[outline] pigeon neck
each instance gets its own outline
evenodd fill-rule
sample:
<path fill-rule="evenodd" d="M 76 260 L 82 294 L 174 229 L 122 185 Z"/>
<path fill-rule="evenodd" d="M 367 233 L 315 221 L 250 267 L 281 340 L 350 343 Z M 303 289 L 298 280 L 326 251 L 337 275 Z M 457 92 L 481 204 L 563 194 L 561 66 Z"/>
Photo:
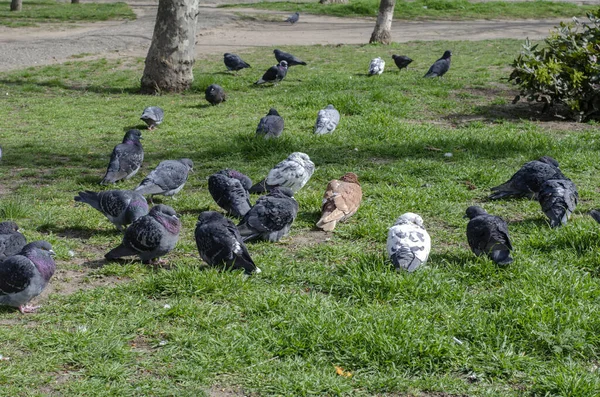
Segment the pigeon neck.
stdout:
<path fill-rule="evenodd" d="M 171 234 L 175 234 L 175 235 L 179 234 L 181 227 L 181 223 L 178 219 L 161 215 L 157 215 L 156 217 L 157 221 L 167 229 Z"/>
<path fill-rule="evenodd" d="M 50 255 L 44 252 L 40 252 L 39 250 L 32 250 L 26 255 L 34 264 L 46 282 L 50 280 L 55 271 L 56 267 L 54 260 L 52 259 Z"/>

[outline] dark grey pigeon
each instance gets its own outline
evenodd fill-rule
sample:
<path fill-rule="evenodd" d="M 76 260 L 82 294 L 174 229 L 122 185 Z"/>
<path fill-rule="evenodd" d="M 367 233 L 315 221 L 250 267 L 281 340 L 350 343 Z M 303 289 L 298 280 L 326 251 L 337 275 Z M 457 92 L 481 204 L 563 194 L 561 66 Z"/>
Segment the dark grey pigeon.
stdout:
<path fill-rule="evenodd" d="M 402 68 L 407 68 L 410 63 L 414 61 L 413 60 L 407 56 L 399 55 L 392 55 L 392 57 L 395 63 L 400 70 L 404 69 Z"/>
<path fill-rule="evenodd" d="M 56 265 L 52 257 L 55 254 L 50 243 L 43 241 L 35 241 L 24 246 L 20 253 L 6 258 L 0 262 L 0 305 L 17 307 L 22 314 L 36 312 L 39 306 L 31 306 L 27 305 L 31 300 L 37 296 L 44 290 L 55 271 Z"/>
<path fill-rule="evenodd" d="M 217 212 L 213 211 L 204 211 L 199 216 L 195 231 L 195 238 L 200 257 L 208 264 L 212 266 L 236 270 L 243 269 L 246 274 L 258 273 L 262 272 L 254 263 L 247 249 L 237 228 L 233 222 Z"/>
<path fill-rule="evenodd" d="M 229 214 L 238 218 L 242 218 L 251 208 L 248 191 L 252 185 L 251 179 L 245 175 L 235 170 L 229 169 L 224 169 L 210 176 L 208 180 L 208 189 L 215 202 Z"/>
<path fill-rule="evenodd" d="M 508 231 L 508 224 L 500 217 L 488 214 L 483 208 L 476 206 L 471 206 L 466 211 L 465 217 L 470 219 L 466 230 L 468 242 L 470 247 L 475 254 L 479 256 L 485 254 L 498 265 L 509 265 L 513 260 L 510 254 L 512 247 Z"/>
<path fill-rule="evenodd" d="M 270 68 L 263 74 L 262 78 L 255 82 L 256 85 L 262 84 L 268 82 L 275 84 L 280 81 L 286 76 L 287 72 L 288 65 L 286 61 L 282 61 L 277 65 L 275 65 Z"/>
<path fill-rule="evenodd" d="M 290 15 L 285 21 L 286 22 L 290 22 L 288 23 L 295 24 L 299 19 L 299 12 L 295 12 L 295 13 Z"/>
<path fill-rule="evenodd" d="M 149 263 L 155 259 L 165 255 L 169 252 L 174 249 L 178 240 L 181 224 L 174 209 L 168 206 L 160 204 L 153 207 L 148 214 L 139 218 L 130 225 L 126 230 L 121 244 L 106 254 L 105 258 L 109 260 L 116 259 L 123 257 L 136 255 L 141 259 L 143 263 Z"/>
<path fill-rule="evenodd" d="M 164 112 L 162 108 L 155 106 L 151 106 L 145 108 L 140 118 L 143 121 L 147 124 L 149 130 L 153 130 L 157 126 L 162 123 L 164 116 Z"/>
<path fill-rule="evenodd" d="M 554 228 L 566 224 L 572 213 L 575 209 L 578 203 L 578 192 L 574 183 L 570 179 L 552 179 L 545 181 L 542 185 L 538 195 L 538 199 L 543 211 L 550 221 L 550 226 Z"/>
<path fill-rule="evenodd" d="M 123 227 L 132 223 L 141 216 L 148 214 L 148 205 L 146 199 L 139 193 L 129 190 L 109 190 L 100 192 L 86 191 L 79 192 L 74 198 L 75 201 L 88 204 L 103 214 L 109 221 L 115 225 L 118 230 L 122 231 Z"/>
<path fill-rule="evenodd" d="M 268 195 L 262 196 L 258 199 L 256 203 L 244 217 L 238 226 L 241 235 L 244 241 L 265 240 L 265 241 L 276 242 L 289 233 L 291 226 L 297 215 L 299 207 L 297 202 L 293 197 L 293 193 L 291 189 L 284 187 L 274 187 Z"/>
<path fill-rule="evenodd" d="M 284 127 L 284 121 L 275 108 L 271 108 L 266 116 L 261 119 L 257 127 L 256 132 L 256 136 L 262 136 L 266 139 L 274 138 L 278 138 L 282 134 Z"/>
<path fill-rule="evenodd" d="M 220 86 L 216 84 L 210 84 L 205 91 L 205 98 L 210 104 L 214 106 L 226 101 L 226 95 L 224 89 Z"/>
<path fill-rule="evenodd" d="M 450 50 L 446 50 L 441 58 L 439 59 L 430 67 L 428 72 L 423 76 L 427 78 L 436 77 L 441 77 L 449 70 L 451 62 L 451 58 L 452 54 Z"/>
<path fill-rule="evenodd" d="M 251 66 L 247 63 L 242 60 L 238 55 L 229 53 L 225 53 L 224 56 L 224 63 L 228 70 L 233 71 L 238 71 L 245 68 L 250 68 Z"/>
<path fill-rule="evenodd" d="M 593 218 L 596 222 L 600 223 L 600 210 L 591 210 L 589 213 Z"/>
<path fill-rule="evenodd" d="M 0 259 L 14 255 L 20 252 L 27 243 L 26 238 L 18 231 L 19 229 L 16 223 L 11 221 L 0 222 Z"/>
<path fill-rule="evenodd" d="M 506 182 L 490 189 L 494 192 L 488 197 L 491 199 L 499 199 L 513 197 L 527 197 L 531 199 L 535 198 L 540 190 L 543 183 L 549 179 L 566 179 L 559 169 L 559 165 L 557 161 L 551 157 L 547 156 L 543 156 L 537 160 L 531 161 L 526 163 Z"/>
<path fill-rule="evenodd" d="M 143 163 L 144 153 L 140 140 L 142 136 L 140 131 L 136 129 L 130 129 L 125 135 L 122 143 L 117 145 L 112 152 L 106 174 L 100 184 L 104 185 L 122 180 L 126 180 L 134 176 L 138 171 Z"/>
<path fill-rule="evenodd" d="M 305 62 L 293 55 L 289 53 L 287 53 L 278 49 L 276 49 L 273 51 L 277 61 L 279 62 L 284 61 L 286 61 L 288 67 L 300 65 L 307 65 L 306 62 Z"/>
<path fill-rule="evenodd" d="M 160 162 L 158 166 L 146 177 L 134 191 L 143 195 L 151 195 L 150 202 L 152 202 L 152 196 L 157 195 L 172 196 L 179 192 L 184 186 L 188 178 L 189 172 L 193 170 L 193 161 L 189 159 L 186 158 L 178 160 L 167 160 Z"/>

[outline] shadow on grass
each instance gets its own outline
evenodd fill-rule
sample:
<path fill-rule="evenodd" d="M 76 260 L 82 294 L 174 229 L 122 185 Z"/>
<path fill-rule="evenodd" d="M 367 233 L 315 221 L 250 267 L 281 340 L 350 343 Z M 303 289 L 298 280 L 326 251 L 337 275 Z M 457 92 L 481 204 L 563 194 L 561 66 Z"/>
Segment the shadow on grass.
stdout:
<path fill-rule="evenodd" d="M 519 102 L 515 104 L 510 103 L 506 104 L 491 104 L 474 107 L 474 113 L 460 114 L 451 114 L 442 118 L 455 123 L 462 123 L 472 121 L 480 121 L 482 117 L 489 122 L 501 120 L 512 121 L 562 122 L 569 123 L 574 121 L 567 107 L 562 105 L 556 105 L 543 112 L 544 104 L 540 103 L 535 103 Z"/>
<path fill-rule="evenodd" d="M 94 236 L 99 236 L 110 237 L 123 234 L 115 228 L 110 228 L 109 223 L 107 223 L 107 229 L 76 228 L 62 228 L 50 225 L 44 225 L 37 228 L 36 230 L 41 233 L 52 233 L 60 237 L 72 239 L 76 239 L 87 240 Z"/>
<path fill-rule="evenodd" d="M 62 81 L 56 79 L 48 81 L 39 82 L 7 80 L 8 79 L 0 79 L 0 84 L 13 87 L 28 86 L 36 86 L 44 88 L 56 88 L 73 91 L 84 92 L 91 92 L 101 94 L 137 94 L 142 95 L 139 86 L 131 87 L 110 87 L 95 85 L 90 85 L 68 84 Z"/>

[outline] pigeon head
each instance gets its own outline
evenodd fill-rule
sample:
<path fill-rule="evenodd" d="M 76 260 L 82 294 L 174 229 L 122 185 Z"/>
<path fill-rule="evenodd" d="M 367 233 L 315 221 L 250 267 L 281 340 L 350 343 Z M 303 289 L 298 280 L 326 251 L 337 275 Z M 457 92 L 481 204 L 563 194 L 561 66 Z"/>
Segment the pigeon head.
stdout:
<path fill-rule="evenodd" d="M 219 221 L 223 220 L 223 215 L 218 212 L 214 211 L 203 211 L 198 217 L 197 226 Z"/>
<path fill-rule="evenodd" d="M 449 50 L 446 50 L 443 55 L 442 58 L 443 59 L 447 59 L 451 58 L 452 54 L 453 53 Z"/>
<path fill-rule="evenodd" d="M 351 172 L 348 172 L 340 178 L 340 180 L 345 182 L 359 184 L 358 178 L 356 174 Z"/>
<path fill-rule="evenodd" d="M 15 232 L 17 232 L 19 229 L 16 223 L 12 221 L 6 221 L 0 223 L 0 234 L 7 234 Z"/>
<path fill-rule="evenodd" d="M 268 111 L 268 115 L 272 115 L 279 116 L 279 114 L 275 108 L 270 108 L 269 113 Z"/>
<path fill-rule="evenodd" d="M 335 108 L 332 104 L 328 104 L 330 105 L 327 105 L 325 109 L 335 109 Z"/>
<path fill-rule="evenodd" d="M 155 206 L 150 210 L 149 215 L 153 215 L 152 216 L 161 214 L 163 215 L 170 216 L 176 219 L 178 219 L 175 210 L 171 207 L 163 204 L 159 204 Z"/>
<path fill-rule="evenodd" d="M 231 55 L 231 53 L 224 53 L 224 57 L 232 56 Z"/>
<path fill-rule="evenodd" d="M 227 174 L 230 178 L 234 178 L 240 181 L 240 182 L 245 189 L 248 190 L 252 187 L 252 182 L 250 178 L 238 171 L 233 169 L 227 169 Z"/>
<path fill-rule="evenodd" d="M 551 165 L 557 168 L 559 168 L 559 163 L 553 158 L 549 156 L 543 156 L 539 158 L 538 161 Z"/>
<path fill-rule="evenodd" d="M 273 53 L 277 56 L 278 55 L 282 53 L 282 51 L 278 49 L 274 49 Z"/>
<path fill-rule="evenodd" d="M 175 235 L 179 234 L 181 227 L 181 223 L 175 211 L 172 207 L 166 205 L 160 204 L 155 206 L 150 210 L 149 215 L 156 219 L 160 224 L 164 226 L 167 231 Z"/>
<path fill-rule="evenodd" d="M 192 160 L 187 158 L 183 158 L 183 159 L 178 160 L 187 167 L 189 171 L 193 171 L 193 162 Z"/>
<path fill-rule="evenodd" d="M 471 206 L 467 208 L 464 218 L 467 218 L 472 219 L 478 216 L 487 214 L 487 212 L 482 208 L 478 206 Z"/>
<path fill-rule="evenodd" d="M 30 252 L 36 249 L 44 251 L 53 256 L 55 253 L 52 249 L 52 245 L 48 242 L 47 241 L 39 240 L 40 241 L 35 241 L 27 244 L 23 248 L 21 252 L 23 253 Z"/>
<path fill-rule="evenodd" d="M 288 63 L 284 60 L 282 60 L 279 64 L 279 66 L 285 69 L 287 69 L 288 65 Z"/>
<path fill-rule="evenodd" d="M 303 164 L 306 162 L 310 162 L 310 159 L 308 155 L 304 153 L 300 152 L 294 152 L 288 156 L 288 160 L 295 161 L 299 162 L 299 163 Z"/>
<path fill-rule="evenodd" d="M 410 212 L 406 213 L 405 213 L 398 218 L 395 224 L 395 225 L 411 223 L 416 225 L 420 227 L 423 227 L 423 220 L 421 216 L 417 214 Z"/>
<path fill-rule="evenodd" d="M 132 142 L 139 142 L 140 139 L 142 139 L 142 134 L 140 130 L 136 129 L 130 129 L 125 135 L 123 141 L 123 143 Z"/>
<path fill-rule="evenodd" d="M 273 188 L 272 188 L 269 194 L 273 196 L 277 196 L 281 197 L 284 196 L 288 197 L 293 198 L 293 192 L 290 188 L 282 186 L 277 186 Z"/>

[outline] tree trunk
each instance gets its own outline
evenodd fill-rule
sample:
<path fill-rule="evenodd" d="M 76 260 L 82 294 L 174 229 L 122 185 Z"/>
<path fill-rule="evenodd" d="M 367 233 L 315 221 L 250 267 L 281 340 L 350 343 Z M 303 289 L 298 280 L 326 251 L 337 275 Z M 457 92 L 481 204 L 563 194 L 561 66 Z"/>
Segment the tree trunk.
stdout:
<path fill-rule="evenodd" d="M 197 20 L 199 12 L 199 0 L 159 0 L 159 4 L 152 41 L 145 62 L 145 67 L 141 83 L 141 92 L 147 94 L 157 94 L 163 92 L 181 92 L 189 88 L 193 80 L 194 52 Z"/>
<path fill-rule="evenodd" d="M 372 43 L 391 44 L 392 40 L 391 33 L 391 28 L 395 4 L 395 0 L 380 0 L 379 10 L 376 25 L 369 42 Z"/>
<path fill-rule="evenodd" d="M 21 11 L 22 9 L 22 0 L 11 0 L 10 9 L 12 11 Z"/>
<path fill-rule="evenodd" d="M 80 0 L 71 0 L 71 4 L 79 4 L 80 2 Z"/>
<path fill-rule="evenodd" d="M 322 4 L 348 4 L 348 0 L 320 0 L 319 3 Z"/>

